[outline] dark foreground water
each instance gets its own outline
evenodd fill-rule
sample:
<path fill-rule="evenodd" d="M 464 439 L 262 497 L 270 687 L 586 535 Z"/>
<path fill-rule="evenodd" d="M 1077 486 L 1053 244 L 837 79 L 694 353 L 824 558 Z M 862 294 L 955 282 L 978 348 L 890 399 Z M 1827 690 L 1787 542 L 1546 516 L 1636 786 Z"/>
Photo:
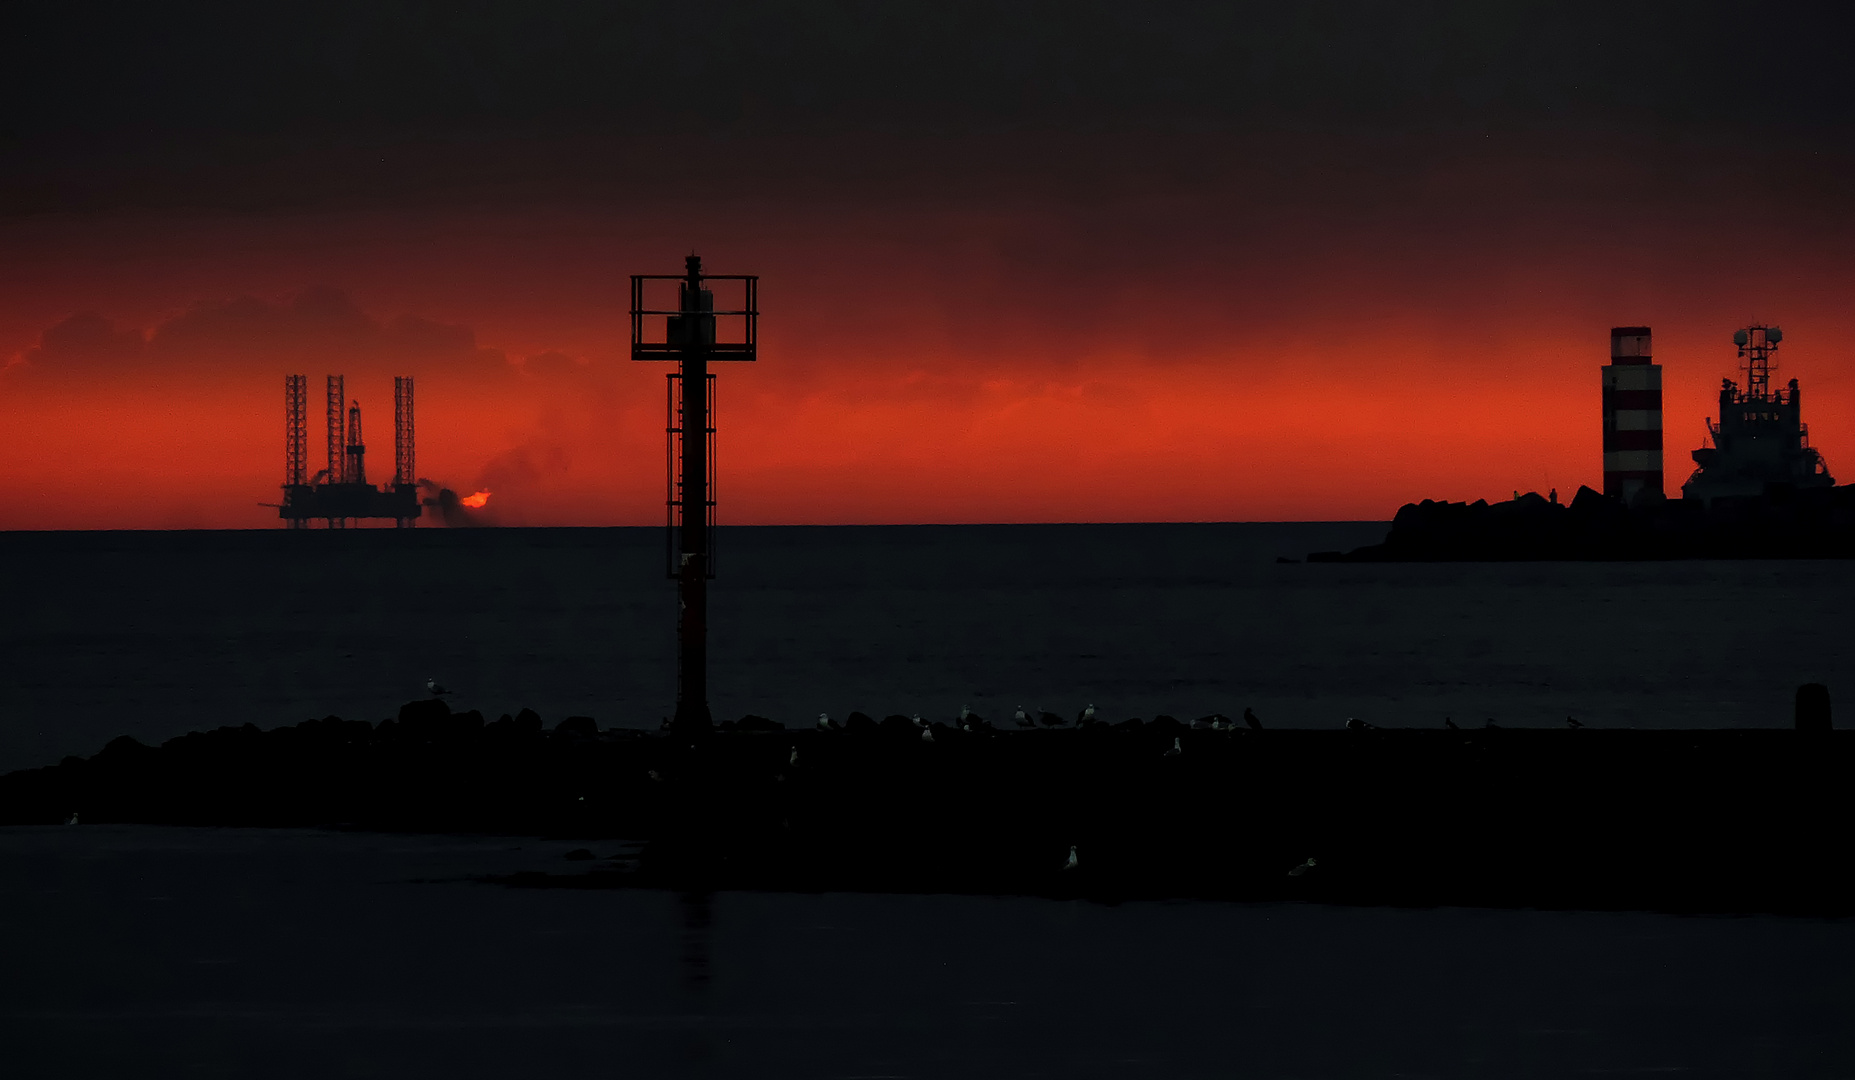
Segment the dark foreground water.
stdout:
<path fill-rule="evenodd" d="M 967 897 L 525 890 L 474 882 L 479 875 L 563 867 L 572 842 L 83 826 L 0 829 L 0 1076 L 365 1077 L 1542 1077 L 1630 1075 L 1829 1077 L 1855 1076 L 1855 923 L 1796 919 L 1181 903 L 1120 905 Z M 808 723 L 818 711 L 953 715 L 964 701 L 998 718 L 1018 703 L 1070 713 L 1091 700 L 1110 718 L 1255 709 L 1272 725 L 1331 726 L 1352 714 L 1383 725 L 1498 720 L 1505 725 L 1784 726 L 1798 682 L 1855 688 L 1846 630 L 1855 562 L 1282 566 L 1274 558 L 1377 541 L 1382 525 L 1347 524 L 735 529 L 727 533 L 714 600 L 715 712 Z M 149 742 L 224 724 L 389 716 L 432 675 L 457 688 L 457 706 L 654 727 L 673 699 L 672 595 L 657 530 L 0 535 L 0 769 L 47 763 L 128 731 Z"/>
<path fill-rule="evenodd" d="M 8 1077 L 1185 1077 L 1850 1077 L 1855 1065 L 1855 922 L 1792 919 L 1186 903 L 1122 905 L 964 897 L 531 890 L 472 883 L 470 875 L 564 866 L 565 842 L 109 826 L 0 829 L 0 1051 Z"/>
<path fill-rule="evenodd" d="M 1383 523 L 726 528 L 713 593 L 712 699 L 718 720 L 755 712 L 797 725 L 855 710 L 952 718 L 964 702 L 999 720 L 1019 704 L 1071 714 L 1092 701 L 1110 719 L 1256 710 L 1272 726 L 1333 726 L 1354 715 L 1378 724 L 1561 725 L 1566 714 L 1596 726 L 1783 726 L 1796 685 L 1812 680 L 1855 694 L 1855 654 L 1846 648 L 1855 561 L 1388 565 L 1276 564 L 1275 558 L 1378 541 Z M 663 578 L 662 531 L 654 529 L 0 534 L 0 770 L 50 763 L 128 732 L 148 742 L 226 724 L 273 726 L 331 714 L 378 721 L 434 678 L 456 689 L 455 705 L 495 715 L 530 705 L 550 723 L 580 713 L 607 725 L 655 727 L 674 702 L 674 587 Z"/>

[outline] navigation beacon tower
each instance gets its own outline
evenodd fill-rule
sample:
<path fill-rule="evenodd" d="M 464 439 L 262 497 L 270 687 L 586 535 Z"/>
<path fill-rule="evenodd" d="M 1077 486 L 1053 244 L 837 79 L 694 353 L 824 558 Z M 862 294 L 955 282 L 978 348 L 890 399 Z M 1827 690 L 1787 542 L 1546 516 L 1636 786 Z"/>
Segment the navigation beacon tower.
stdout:
<path fill-rule="evenodd" d="M 630 318 L 633 360 L 676 360 L 680 368 L 667 374 L 666 417 L 666 575 L 678 581 L 678 683 L 674 730 L 693 736 L 708 731 L 712 723 L 707 696 L 707 581 L 714 576 L 715 478 L 714 374 L 707 369 L 712 361 L 754 361 L 757 354 L 757 276 L 705 274 L 699 255 L 690 254 L 681 275 L 632 275 Z M 713 286 L 720 282 L 729 296 L 718 308 Z M 668 293 L 674 285 L 674 307 Z"/>

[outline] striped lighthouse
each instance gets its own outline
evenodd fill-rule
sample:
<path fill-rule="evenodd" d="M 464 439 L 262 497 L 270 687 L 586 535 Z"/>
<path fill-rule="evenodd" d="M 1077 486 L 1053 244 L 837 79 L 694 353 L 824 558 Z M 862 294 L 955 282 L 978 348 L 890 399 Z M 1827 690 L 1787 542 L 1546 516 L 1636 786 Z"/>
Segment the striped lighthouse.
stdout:
<path fill-rule="evenodd" d="M 1602 369 L 1603 447 L 1604 493 L 1627 504 L 1664 497 L 1662 434 L 1662 386 L 1660 366 L 1652 362 L 1651 335 L 1649 326 L 1611 328 L 1611 363 Z"/>

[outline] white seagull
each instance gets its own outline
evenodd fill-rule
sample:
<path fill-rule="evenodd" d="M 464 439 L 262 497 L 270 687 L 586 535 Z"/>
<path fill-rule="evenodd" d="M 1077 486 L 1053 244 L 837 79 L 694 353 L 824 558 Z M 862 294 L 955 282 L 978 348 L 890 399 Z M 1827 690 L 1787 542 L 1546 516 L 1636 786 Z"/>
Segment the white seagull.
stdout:
<path fill-rule="evenodd" d="M 918 728 L 924 729 L 928 726 L 917 711 L 912 717 L 912 724 Z"/>
<path fill-rule="evenodd" d="M 1316 865 L 1316 859 L 1310 856 L 1304 863 L 1300 864 L 1288 871 L 1288 876 L 1297 877 L 1304 875 L 1310 869 Z"/>
<path fill-rule="evenodd" d="M 74 811 L 65 822 L 65 825 L 72 826 L 79 824 L 79 815 Z"/>
<path fill-rule="evenodd" d="M 1067 860 L 1061 869 L 1065 871 L 1075 870 L 1078 866 L 1077 849 L 1075 845 L 1071 845 L 1069 849 Z"/>
<path fill-rule="evenodd" d="M 799 764 L 799 756 L 796 746 L 791 748 L 788 764 L 795 767 Z"/>
<path fill-rule="evenodd" d="M 1078 715 L 1078 726 L 1092 722 L 1095 718 L 1095 706 L 1091 703 Z"/>
<path fill-rule="evenodd" d="M 1030 728 L 1035 726 L 1035 722 L 1030 717 L 1022 705 L 1019 705 L 1014 715 L 1014 720 L 1018 727 L 1023 728 Z"/>
<path fill-rule="evenodd" d="M 429 692 L 435 696 L 450 694 L 450 690 L 437 683 L 434 678 L 428 678 L 426 685 Z"/>
<path fill-rule="evenodd" d="M 934 739 L 932 730 L 927 728 L 923 728 L 921 734 L 921 740 L 926 743 L 934 743 Z"/>
<path fill-rule="evenodd" d="M 837 725 L 832 722 L 826 713 L 821 712 L 818 717 L 817 726 L 820 731 L 829 731 L 836 730 Z"/>
<path fill-rule="evenodd" d="M 1182 755 L 1182 747 L 1180 738 L 1175 736 L 1172 747 L 1165 751 L 1162 756 L 1169 757 Z"/>

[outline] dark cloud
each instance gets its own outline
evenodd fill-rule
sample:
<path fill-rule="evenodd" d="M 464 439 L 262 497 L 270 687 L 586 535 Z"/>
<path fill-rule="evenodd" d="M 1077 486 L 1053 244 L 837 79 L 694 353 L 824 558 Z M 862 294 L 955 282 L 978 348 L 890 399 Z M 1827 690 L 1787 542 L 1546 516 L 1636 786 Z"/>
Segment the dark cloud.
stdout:
<path fill-rule="evenodd" d="M 25 132 L 130 130 L 321 133 L 358 130 L 664 132 L 698 125 L 722 131 L 756 128 L 793 132 L 848 126 L 917 130 L 1263 121 L 1444 122 L 1547 116 L 1842 122 L 1855 82 L 1842 58 L 1837 11 L 1828 5 L 1749 3 L 1512 2 L 1508 3 L 1052 2 L 998 4 L 987 0 L 729 0 L 701 5 L 548 3 L 483 5 L 405 1 L 268 7 L 227 19 L 222 8 L 190 5 L 15 3 L 11 11 L 14 46 L 5 57 L 17 128 Z"/>
<path fill-rule="evenodd" d="M 1619 135 L 1654 144 L 1695 135 L 1839 143 L 1855 110 L 1855 65 L 1846 64 L 1838 7 L 1760 3 L 1171 3 L 782 0 L 718 0 L 693 10 L 678 5 L 374 3 L 252 10 L 230 20 L 221 9 L 121 3 L 97 8 L 28 0 L 12 5 L 0 55 L 0 205 L 15 213 L 148 207 L 267 209 L 279 206 L 419 204 L 432 198 L 544 201 L 709 186 L 738 193 L 803 193 L 821 178 L 886 171 L 933 185 L 962 170 L 990 175 L 1013 161 L 971 140 L 1122 136 L 1131 132 L 1246 140 L 1258 157 L 1280 132 L 1371 141 L 1448 133 Z M 935 148 L 928 170 L 915 168 L 922 145 Z M 1069 159 L 1044 142 L 1051 164 Z"/>
<path fill-rule="evenodd" d="M 24 360 L 35 367 L 68 369 L 77 372 L 112 370 L 143 363 L 146 353 L 146 343 L 141 331 L 130 328 L 118 328 L 107 318 L 92 311 L 73 315 L 44 331 L 39 344 L 25 354 Z"/>
<path fill-rule="evenodd" d="M 586 374 L 590 369 L 589 365 L 569 355 L 556 351 L 548 351 L 524 357 L 521 362 L 521 368 L 526 374 L 539 378 L 576 377 Z"/>
<path fill-rule="evenodd" d="M 404 315 L 383 321 L 368 314 L 343 293 L 326 287 L 310 289 L 277 302 L 246 296 L 228 300 L 201 302 L 155 325 L 147 335 L 135 328 L 120 328 L 103 315 L 78 313 L 43 332 L 40 343 L 25 353 L 19 374 L 53 378 L 139 372 L 154 376 L 185 374 L 233 376 L 291 372 L 318 376 L 325 373 L 379 374 L 430 371 L 477 377 L 513 374 L 513 369 L 502 351 L 479 346 L 471 329 Z"/>

